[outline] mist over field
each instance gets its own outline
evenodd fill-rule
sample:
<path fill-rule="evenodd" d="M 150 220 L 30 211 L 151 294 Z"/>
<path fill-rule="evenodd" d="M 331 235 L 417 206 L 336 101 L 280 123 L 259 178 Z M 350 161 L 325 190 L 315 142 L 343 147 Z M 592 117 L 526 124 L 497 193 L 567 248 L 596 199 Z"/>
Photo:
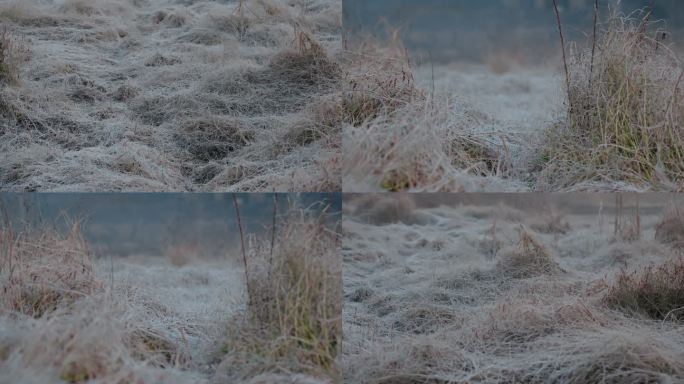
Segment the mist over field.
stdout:
<path fill-rule="evenodd" d="M 431 59 L 442 61 L 481 61 L 498 49 L 519 50 L 531 55 L 556 53 L 559 48 L 557 27 L 552 2 L 543 0 L 505 0 L 483 1 L 453 0 L 376 0 L 372 1 L 356 0 L 343 0 L 343 19 L 345 31 L 350 39 L 369 33 L 384 35 L 389 29 L 396 28 L 401 31 L 406 45 L 414 52 L 416 61 L 425 62 Z M 580 39 L 591 32 L 594 0 L 560 0 L 559 5 L 569 39 Z M 664 20 L 671 29 L 680 29 L 684 24 L 684 7 L 676 0 L 655 1 L 653 20 Z M 649 6 L 649 0 L 622 0 L 618 6 L 618 0 L 602 1 L 600 3 L 600 13 L 607 14 L 610 7 L 628 12 Z"/>
<path fill-rule="evenodd" d="M 210 257 L 223 257 L 227 251 L 235 249 L 238 230 L 231 194 L 104 194 L 2 194 L 14 225 L 20 227 L 25 224 L 38 227 L 47 224 L 63 229 L 73 222 L 82 221 L 83 234 L 95 249 L 102 253 L 124 255 L 134 253 L 151 253 L 156 255 L 165 252 L 164 243 L 201 243 L 205 249 L 200 251 Z M 273 194 L 238 194 L 244 230 L 251 232 L 260 232 L 269 227 L 272 219 Z M 315 214 L 330 205 L 328 212 L 334 217 L 341 209 L 341 198 L 339 194 L 322 194 L 313 193 L 309 194 L 278 194 L 279 215 L 284 215 L 290 208 L 303 209 Z"/>

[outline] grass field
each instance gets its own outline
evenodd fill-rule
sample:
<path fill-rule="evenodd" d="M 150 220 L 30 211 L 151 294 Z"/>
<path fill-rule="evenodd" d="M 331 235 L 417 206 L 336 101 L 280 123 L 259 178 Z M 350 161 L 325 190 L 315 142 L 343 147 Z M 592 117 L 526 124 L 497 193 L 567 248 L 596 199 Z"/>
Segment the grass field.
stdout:
<path fill-rule="evenodd" d="M 341 189 L 339 125 L 328 113 L 340 91 L 341 72 L 334 58 L 341 42 L 341 2 L 329 0 L 237 0 L 223 1 L 121 0 L 108 1 L 62 0 L 13 0 L 0 3 L 0 112 L 2 119 L 0 134 L 0 189 L 18 191 L 333 191 Z"/>
<path fill-rule="evenodd" d="M 683 67 L 680 51 L 665 23 L 651 19 L 650 7 L 629 13 L 621 13 L 612 8 L 610 13 L 596 14 L 595 31 L 579 41 L 566 40 L 573 27 L 565 24 L 560 12 L 558 42 L 554 47 L 527 47 L 525 41 L 517 42 L 526 49 L 495 45 L 496 36 L 480 37 L 496 47 L 479 60 L 455 60 L 451 63 L 435 62 L 428 57 L 415 57 L 405 50 L 397 32 L 377 49 L 369 50 L 365 41 L 354 41 L 353 49 L 361 52 L 357 67 L 363 68 L 365 87 L 353 87 L 348 92 L 359 99 L 375 100 L 356 110 L 364 111 L 354 123 L 344 128 L 344 191 L 350 192 L 408 191 L 413 192 L 483 192 L 654 191 L 677 192 L 683 189 L 682 157 L 684 145 L 681 129 Z M 384 63 L 382 75 L 372 71 L 376 62 Z"/>
<path fill-rule="evenodd" d="M 337 363 L 341 342 L 341 275 L 336 225 L 320 218 L 294 210 L 277 221 L 276 233 L 240 233 L 237 245 L 211 253 L 202 252 L 203 244 L 160 245 L 161 254 L 94 254 L 77 223 L 68 232 L 47 227 L 20 230 L 3 225 L 0 236 L 0 383 L 217 383 L 234 382 L 258 384 L 292 383 L 323 384 L 340 382 L 341 372 Z"/>
<path fill-rule="evenodd" d="M 679 382 L 684 379 L 682 340 L 684 265 L 680 245 L 683 238 L 682 198 L 674 195 L 644 195 L 638 203 L 634 196 L 624 196 L 622 203 L 612 195 L 450 195 L 434 196 L 359 196 L 346 202 L 343 226 L 344 343 L 342 361 L 345 380 L 351 383 L 625 383 Z"/>

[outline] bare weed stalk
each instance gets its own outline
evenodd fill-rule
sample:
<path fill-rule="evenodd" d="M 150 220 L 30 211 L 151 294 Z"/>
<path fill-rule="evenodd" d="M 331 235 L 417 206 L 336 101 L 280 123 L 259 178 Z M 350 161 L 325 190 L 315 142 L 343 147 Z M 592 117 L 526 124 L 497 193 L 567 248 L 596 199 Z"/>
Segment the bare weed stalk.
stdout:
<path fill-rule="evenodd" d="M 250 287 L 251 280 L 249 278 L 249 271 L 245 247 L 244 239 L 244 235 L 237 197 L 235 193 L 233 193 L 232 196 L 236 217 L 237 222 L 239 230 L 240 237 L 241 251 L 243 261 L 243 265 L 245 273 L 245 279 L 248 297 L 250 303 L 253 298 Z"/>
<path fill-rule="evenodd" d="M 278 207 L 278 195 L 274 193 L 273 198 L 273 214 L 272 218 L 271 237 L 271 241 L 269 259 L 269 270 L 268 275 L 269 281 L 271 278 L 271 274 L 273 262 L 273 254 L 276 236 L 276 219 Z"/>
<path fill-rule="evenodd" d="M 562 49 L 562 53 L 566 80 L 566 84 L 568 95 L 568 101 L 570 104 L 570 109 L 572 109 L 572 99 L 570 96 L 570 75 L 568 67 L 568 63 L 566 53 L 566 47 L 560 15 L 559 8 L 558 10 L 557 0 L 553 0 L 553 4 L 556 16 L 557 25 L 559 33 Z"/>
<path fill-rule="evenodd" d="M 598 23 L 599 11 L 599 7 L 598 0 L 595 0 L 594 6 L 593 27 L 592 45 L 591 58 L 590 74 L 593 78 L 594 65 L 595 53 L 596 49 L 597 33 Z"/>

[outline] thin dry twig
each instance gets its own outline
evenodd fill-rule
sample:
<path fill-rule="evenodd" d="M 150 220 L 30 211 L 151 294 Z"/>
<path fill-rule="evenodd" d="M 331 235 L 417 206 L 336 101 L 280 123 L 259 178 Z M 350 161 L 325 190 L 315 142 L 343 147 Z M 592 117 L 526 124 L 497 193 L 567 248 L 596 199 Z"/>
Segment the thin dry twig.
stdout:
<path fill-rule="evenodd" d="M 566 78 L 566 85 L 568 96 L 568 102 L 571 103 L 570 86 L 570 78 L 567 60 L 565 42 L 560 15 L 558 7 L 557 0 L 553 0 L 554 9 L 555 11 L 560 38 L 562 47 L 562 52 L 564 65 L 564 69 Z M 573 105 L 570 105 L 571 110 Z"/>
<path fill-rule="evenodd" d="M 594 8 L 593 29 L 592 50 L 591 54 L 590 75 L 589 83 L 591 86 L 591 82 L 593 77 L 594 64 L 597 38 L 597 29 L 599 9 L 599 5 L 598 0 L 595 0 Z"/>
<path fill-rule="evenodd" d="M 275 192 L 273 195 L 273 214 L 272 219 L 271 240 L 270 249 L 269 262 L 269 266 L 268 277 L 270 282 L 271 277 L 271 273 L 273 262 L 273 254 L 274 246 L 276 235 L 276 220 L 278 205 L 278 196 Z"/>
<path fill-rule="evenodd" d="M 245 273 L 246 285 L 248 296 L 248 300 L 252 301 L 251 300 L 252 296 L 250 287 L 250 283 L 246 253 L 245 249 L 243 229 L 236 194 L 232 192 L 232 197 L 235 210 L 240 235 L 241 249 L 242 254 Z"/>
<path fill-rule="evenodd" d="M 2 212 L 5 225 L 7 229 L 7 251 L 9 274 L 9 279 L 12 280 L 13 274 L 13 248 L 14 238 L 11 220 L 10 219 L 6 207 L 4 197 L 0 195 L 0 211 Z M 2 270 L 2 266 L 0 264 L 0 271 Z"/>

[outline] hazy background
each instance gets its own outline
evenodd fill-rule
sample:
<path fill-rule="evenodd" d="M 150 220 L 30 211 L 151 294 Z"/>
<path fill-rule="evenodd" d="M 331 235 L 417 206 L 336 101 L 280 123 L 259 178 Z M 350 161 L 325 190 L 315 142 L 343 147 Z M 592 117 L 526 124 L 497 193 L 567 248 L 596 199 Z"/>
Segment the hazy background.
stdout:
<path fill-rule="evenodd" d="M 434 61 L 483 61 L 500 54 L 513 56 L 513 59 L 530 63 L 555 54 L 559 48 L 556 20 L 551 0 L 488 0 L 484 1 L 462 0 L 343 0 L 343 8 L 345 32 L 350 43 L 354 44 L 360 36 L 370 34 L 382 36 L 390 27 L 401 29 L 406 46 L 415 54 L 416 61 L 428 61 L 430 55 Z M 568 39 L 584 41 L 584 36 L 592 31 L 594 0 L 559 0 L 561 16 Z M 665 20 L 672 31 L 679 29 L 684 25 L 684 3 L 680 0 L 655 0 L 653 20 Z M 646 7 L 650 0 L 600 0 L 600 13 L 606 16 L 609 7 L 621 6 L 622 11 L 628 12 Z M 676 33 L 673 40 L 679 40 Z"/>
<path fill-rule="evenodd" d="M 436 194 L 420 194 L 413 196 L 416 204 L 422 207 L 437 207 L 442 205 L 453 206 L 463 205 L 486 206 L 495 206 L 502 204 L 530 213 L 537 213 L 550 209 L 558 209 L 569 214 L 598 214 L 599 209 L 604 213 L 614 213 L 617 194 L 599 193 L 569 193 L 565 194 L 531 193 L 522 193 L 506 194 L 502 193 L 480 194 L 450 194 L 438 193 Z M 637 203 L 641 212 L 645 214 L 660 214 L 673 205 L 684 206 L 684 195 L 678 194 L 656 193 L 643 193 L 622 194 L 623 207 L 627 209 L 636 209 Z"/>
<path fill-rule="evenodd" d="M 420 193 L 416 194 L 405 194 L 420 208 L 437 208 L 443 206 L 452 207 L 465 206 L 495 207 L 502 205 L 518 209 L 531 215 L 541 213 L 550 209 L 559 210 L 568 214 L 598 214 L 599 210 L 603 213 L 608 214 L 614 213 L 618 194 L 608 193 Z M 647 214 L 661 214 L 674 205 L 684 209 L 684 194 L 669 193 L 622 193 L 623 209 L 636 209 L 638 203 L 640 212 Z M 345 203 L 351 202 L 358 198 L 365 198 L 367 194 L 345 194 Z"/>
<path fill-rule="evenodd" d="M 20 228 L 25 226 L 38 227 L 45 225 L 55 226 L 63 231 L 71 221 L 81 220 L 84 234 L 96 253 L 124 255 L 133 254 L 163 254 L 169 246 L 191 245 L 196 244 L 205 254 L 220 253 L 237 246 L 238 233 L 233 202 L 231 194 L 166 194 L 152 193 L 146 194 L 120 193 L 16 194 L 0 194 L 14 228 Z M 273 210 L 273 194 L 237 194 L 245 232 L 258 232 L 271 226 Z M 280 217 L 286 212 L 289 204 L 320 213 L 325 205 L 331 204 L 331 220 L 339 216 L 341 209 L 341 194 L 330 194 L 307 193 L 303 194 L 278 194 Z"/>

